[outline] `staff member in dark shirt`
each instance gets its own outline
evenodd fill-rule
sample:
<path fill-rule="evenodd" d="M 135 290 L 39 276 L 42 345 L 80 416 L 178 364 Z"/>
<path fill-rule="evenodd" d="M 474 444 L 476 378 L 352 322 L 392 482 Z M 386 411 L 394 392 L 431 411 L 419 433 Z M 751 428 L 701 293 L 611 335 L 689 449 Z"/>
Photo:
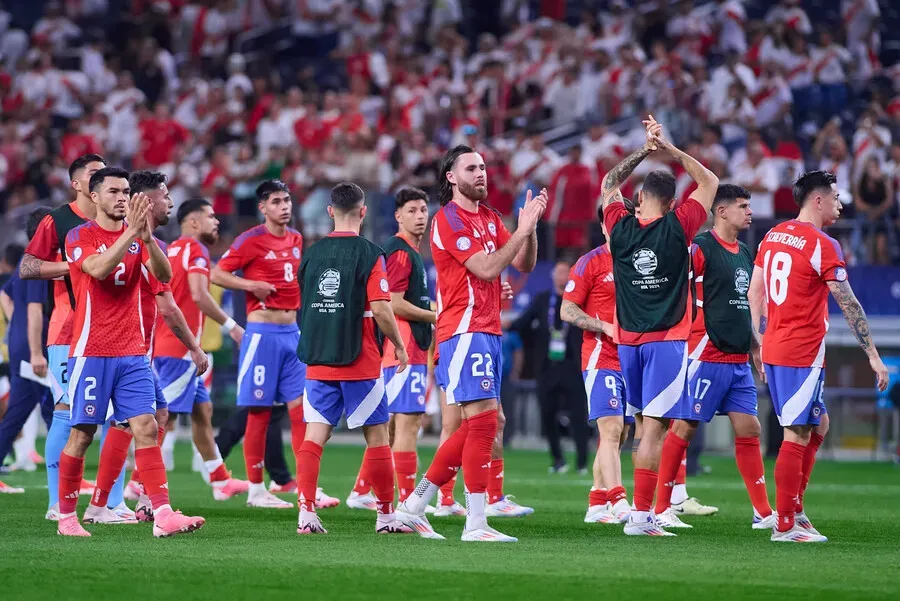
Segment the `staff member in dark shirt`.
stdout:
<path fill-rule="evenodd" d="M 513 323 L 511 329 L 518 332 L 523 339 L 531 341 L 530 347 L 534 349 L 538 398 L 541 406 L 542 420 L 552 460 L 551 472 L 563 473 L 568 469 L 560 444 L 560 425 L 558 414 L 561 410 L 568 413 L 570 430 L 576 446 L 578 471 L 586 471 L 588 430 L 585 390 L 581 378 L 581 366 L 580 361 L 582 337 L 580 330 L 561 320 L 560 307 L 571 263 L 559 260 L 553 268 L 551 289 L 536 296 L 530 305 Z"/>

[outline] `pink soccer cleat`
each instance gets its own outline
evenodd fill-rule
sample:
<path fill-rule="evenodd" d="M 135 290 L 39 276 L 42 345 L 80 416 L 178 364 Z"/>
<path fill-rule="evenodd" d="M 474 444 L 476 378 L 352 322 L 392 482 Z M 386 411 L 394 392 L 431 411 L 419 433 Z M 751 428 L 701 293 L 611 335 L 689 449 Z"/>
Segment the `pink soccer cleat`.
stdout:
<path fill-rule="evenodd" d="M 83 479 L 79 491 L 79 495 L 84 495 L 89 496 L 93 495 L 94 490 L 96 485 L 94 481 Z"/>
<path fill-rule="evenodd" d="M 21 494 L 25 492 L 24 488 L 11 486 L 1 481 L 0 482 L 0 494 Z"/>
<path fill-rule="evenodd" d="M 135 507 L 135 518 L 140 522 L 154 522 L 154 513 L 149 498 L 145 495 L 142 494 L 139 499 Z"/>
<path fill-rule="evenodd" d="M 279 485 L 273 481 L 271 481 L 268 489 L 270 493 L 277 494 L 291 494 L 297 492 L 297 484 L 296 480 L 292 480 L 287 483 L 283 485 Z"/>
<path fill-rule="evenodd" d="M 174 511 L 170 508 L 164 508 L 157 512 L 154 518 L 153 536 L 158 538 L 193 532 L 200 529 L 205 523 L 205 519 L 198 516 L 185 516 L 179 511 Z"/>
<path fill-rule="evenodd" d="M 219 501 L 225 501 L 237 495 L 247 493 L 249 486 L 249 481 L 230 478 L 222 482 L 216 482 L 212 483 L 214 500 Z"/>
<path fill-rule="evenodd" d="M 322 488 L 317 488 L 316 491 L 315 505 L 317 509 L 336 507 L 340 504 L 339 499 L 330 496 L 325 493 Z"/>
<path fill-rule="evenodd" d="M 38 465 L 42 465 L 45 464 L 45 460 L 37 451 L 33 450 L 29 452 L 28 457 L 30 461 Z"/>
<path fill-rule="evenodd" d="M 60 518 L 58 522 L 57 534 L 63 536 L 86 537 L 91 537 L 90 533 L 84 529 L 78 519 L 77 515 L 72 514 L 68 516 Z"/>
<path fill-rule="evenodd" d="M 136 501 L 139 499 L 142 492 L 142 488 L 140 484 L 134 480 L 130 480 L 125 487 L 124 496 L 125 499 L 131 501 Z"/>

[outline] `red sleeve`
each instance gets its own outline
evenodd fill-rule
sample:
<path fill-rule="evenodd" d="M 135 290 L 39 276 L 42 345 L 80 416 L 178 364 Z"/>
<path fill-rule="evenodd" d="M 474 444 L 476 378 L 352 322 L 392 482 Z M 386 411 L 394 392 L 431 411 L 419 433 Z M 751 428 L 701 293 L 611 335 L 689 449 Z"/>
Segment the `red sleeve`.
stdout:
<path fill-rule="evenodd" d="M 388 257 L 386 271 L 390 292 L 407 292 L 409 285 L 409 281 L 411 274 L 411 264 L 407 252 L 398 251 L 393 253 Z"/>
<path fill-rule="evenodd" d="M 676 216 L 681 224 L 689 243 L 692 242 L 700 227 L 706 222 L 707 216 L 707 212 L 701 203 L 692 198 L 688 198 L 681 206 L 675 209 Z"/>
<path fill-rule="evenodd" d="M 25 252 L 43 261 L 56 261 L 58 256 L 59 248 L 59 243 L 54 221 L 51 215 L 46 215 L 41 221 L 33 237 L 26 248 Z"/>
<path fill-rule="evenodd" d="M 692 269 L 694 277 L 695 278 L 702 275 L 705 271 L 705 257 L 700 247 L 693 243 L 691 247 L 692 263 Z"/>
<path fill-rule="evenodd" d="M 145 274 L 146 281 L 148 284 L 151 294 L 155 296 L 171 291 L 170 285 L 160 282 L 148 269 Z"/>
<path fill-rule="evenodd" d="M 367 282 L 367 302 L 378 301 L 390 301 L 390 287 L 388 281 L 385 265 L 384 257 L 380 257 L 370 272 Z"/>
<path fill-rule="evenodd" d="M 847 275 L 846 264 L 844 260 L 842 250 L 838 242 L 829 236 L 823 235 L 821 239 L 821 277 L 822 281 L 837 281 L 841 282 L 847 280 Z"/>
<path fill-rule="evenodd" d="M 611 235 L 614 227 L 622 218 L 629 214 L 623 202 L 612 202 L 604 209 L 603 214 L 604 222 L 607 232 Z"/>
<path fill-rule="evenodd" d="M 207 277 L 209 277 L 209 253 L 207 248 L 203 245 L 199 243 L 195 243 L 191 245 L 190 255 L 188 261 L 188 273 L 198 273 Z"/>
<path fill-rule="evenodd" d="M 474 234 L 470 224 L 464 222 L 460 219 L 454 219 L 454 224 L 449 223 L 444 210 L 435 217 L 434 226 L 437 230 L 438 236 L 440 241 L 439 248 L 445 250 L 463 266 L 467 260 L 483 250 L 480 244 L 474 244 Z"/>
<path fill-rule="evenodd" d="M 594 279 L 593 263 L 588 255 L 585 255 L 580 258 L 570 270 L 569 279 L 564 290 L 563 299 L 570 301 L 582 308 L 584 307 L 589 293 L 593 285 Z"/>
<path fill-rule="evenodd" d="M 498 247 L 502 247 L 507 243 L 511 236 L 511 234 L 504 224 L 502 220 L 499 215 L 493 214 L 494 222 L 497 229 L 497 235 Z"/>
<path fill-rule="evenodd" d="M 217 266 L 224 271 L 232 273 L 241 269 L 249 262 L 249 248 L 252 244 L 252 240 L 241 240 L 241 237 L 238 238 L 220 259 Z"/>
<path fill-rule="evenodd" d="M 89 227 L 85 226 L 80 226 L 69 231 L 66 241 L 66 254 L 71 268 L 81 271 L 83 262 L 87 257 L 97 253 L 97 247 L 95 239 Z"/>

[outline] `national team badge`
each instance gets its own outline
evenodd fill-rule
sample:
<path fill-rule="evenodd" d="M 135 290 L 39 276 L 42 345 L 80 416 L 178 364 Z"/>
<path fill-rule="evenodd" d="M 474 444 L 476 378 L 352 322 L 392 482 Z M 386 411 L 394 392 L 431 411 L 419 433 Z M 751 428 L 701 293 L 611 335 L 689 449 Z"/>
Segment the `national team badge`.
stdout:
<path fill-rule="evenodd" d="M 619 399 L 615 397 L 611 397 L 609 400 L 609 405 L 612 409 L 616 409 L 620 406 Z"/>
<path fill-rule="evenodd" d="M 576 285 L 574 281 L 575 280 L 569 280 L 566 285 L 565 290 L 566 293 L 570 293 L 575 290 Z"/>
<path fill-rule="evenodd" d="M 75 261 L 79 260 L 82 255 L 83 251 L 80 247 L 77 247 L 73 249 L 72 255 L 73 261 Z"/>
<path fill-rule="evenodd" d="M 466 237 L 460 237 L 456 242 L 457 249 L 461 251 L 466 251 L 470 248 L 472 243 L 470 239 Z"/>
<path fill-rule="evenodd" d="M 130 254 L 138 254 L 140 251 L 140 246 L 137 241 L 133 241 L 128 250 L 129 255 Z"/>
<path fill-rule="evenodd" d="M 843 267 L 839 267 L 835 269 L 834 276 L 836 281 L 842 282 L 847 280 L 847 271 Z"/>
<path fill-rule="evenodd" d="M 201 257 L 200 257 L 195 260 L 195 266 L 199 268 L 203 268 L 207 267 L 208 263 L 205 258 Z"/>
<path fill-rule="evenodd" d="M 488 391 L 492 387 L 492 383 L 491 379 L 487 378 L 483 378 L 480 383 L 480 385 L 483 391 Z"/>
<path fill-rule="evenodd" d="M 425 404 L 425 399 L 424 395 L 418 395 L 417 399 L 417 403 L 421 406 L 424 406 Z"/>
<path fill-rule="evenodd" d="M 812 409 L 812 413 L 814 417 L 819 417 L 821 413 L 821 410 L 819 406 L 814 406 Z"/>
<path fill-rule="evenodd" d="M 84 411 L 87 416 L 94 416 L 96 412 L 96 408 L 94 404 L 89 403 L 84 407 Z"/>
<path fill-rule="evenodd" d="M 496 228 L 495 224 L 493 222 L 489 222 L 487 226 L 487 228 L 491 235 L 496 236 L 497 231 Z"/>
<path fill-rule="evenodd" d="M 694 404 L 693 408 L 695 413 L 699 414 L 700 413 L 702 408 L 702 404 L 699 402 L 698 402 Z"/>
<path fill-rule="evenodd" d="M 295 259 L 299 259 L 300 257 L 300 251 L 298 247 L 293 247 L 292 249 L 292 253 Z"/>
<path fill-rule="evenodd" d="M 258 388 L 254 390 L 254 395 L 257 400 L 261 400 L 262 399 L 264 395 L 264 391 L 262 389 Z"/>

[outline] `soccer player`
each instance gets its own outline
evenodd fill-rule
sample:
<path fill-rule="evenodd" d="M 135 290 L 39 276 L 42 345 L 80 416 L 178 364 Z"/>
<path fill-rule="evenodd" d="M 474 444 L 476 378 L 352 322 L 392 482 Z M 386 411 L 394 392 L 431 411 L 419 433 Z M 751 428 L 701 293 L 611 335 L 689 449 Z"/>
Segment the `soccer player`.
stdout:
<path fill-rule="evenodd" d="M 159 379 L 171 415 L 191 414 L 193 441 L 204 462 L 204 469 L 208 472 L 215 500 L 223 501 L 248 491 L 248 482 L 231 478 L 214 439 L 212 427 L 212 408 L 208 391 L 191 357 L 195 350 L 185 346 L 172 328 L 163 328 L 153 340 L 153 365 Z M 188 199 L 179 207 L 177 217 L 182 235 L 167 247 L 167 253 L 173 274 L 170 284 L 174 302 L 184 314 L 189 335 L 194 340 L 200 340 L 205 314 L 225 328 L 235 342 L 240 343 L 243 335 L 243 329 L 223 311 L 209 292 L 210 257 L 206 244 L 214 244 L 218 238 L 218 221 L 209 202 L 204 199 Z M 163 174 L 152 174 L 156 178 L 137 179 L 133 173 L 131 182 L 132 190 L 144 191 L 153 201 L 158 196 L 169 197 Z"/>
<path fill-rule="evenodd" d="M 535 228 L 546 207 L 546 190 L 533 199 L 529 191 L 514 234 L 510 234 L 495 211 L 480 204 L 487 196 L 487 174 L 483 157 L 469 146 L 459 145 L 447 152 L 442 161 L 440 189 L 441 208 L 432 222 L 431 250 L 438 276 L 438 310 L 437 338 L 440 356 L 437 381 L 445 386 L 447 403 L 462 405 L 462 425 L 439 448 L 428 471 L 415 490 L 398 509 L 398 518 L 427 538 L 439 538 L 425 518 L 425 510 L 430 498 L 463 466 L 468 511 L 462 541 L 516 542 L 516 538 L 500 533 L 489 526 L 485 515 L 486 491 L 490 475 L 491 455 L 498 427 L 499 374 L 502 360 L 500 312 L 501 274 L 511 263 L 518 271 L 529 272 L 534 268 L 537 252 Z"/>
<path fill-rule="evenodd" d="M 306 377 L 306 366 L 296 357 L 300 334 L 297 324 L 297 312 L 300 306 L 300 296 L 296 276 L 300 264 L 303 242 L 301 234 L 288 226 L 292 216 L 292 201 L 288 187 L 280 180 L 265 180 L 256 189 L 258 207 L 266 222 L 250 229 L 239 236 L 211 272 L 211 281 L 222 287 L 246 292 L 247 327 L 240 346 L 237 405 L 250 407 L 243 450 L 250 485 L 247 504 L 254 507 L 292 509 L 292 505 L 267 491 L 263 482 L 263 472 L 266 438 L 273 404 L 282 403 L 288 406 L 292 437 L 292 446 L 296 455 L 304 439 L 306 428 L 303 417 L 303 399 Z M 337 501 L 318 490 L 319 502 L 326 506 L 336 505 Z M 243 278 L 233 274 L 239 270 L 243 270 Z"/>
<path fill-rule="evenodd" d="M 623 523 L 631 512 L 622 482 L 620 450 L 627 437 L 628 429 L 635 419 L 626 413 L 626 391 L 614 335 L 615 288 L 612 259 L 607 243 L 579 258 L 570 271 L 560 308 L 561 318 L 583 330 L 582 363 L 584 384 L 588 401 L 588 419 L 597 423 L 599 442 L 593 465 L 593 485 L 589 494 L 589 506 L 584 519 L 586 523 Z"/>
<path fill-rule="evenodd" d="M 376 533 L 413 533 L 412 529 L 397 521 L 394 514 L 394 468 L 389 444 L 388 411 L 380 345 L 375 332 L 375 325 L 392 342 L 397 362 L 395 378 L 408 368 L 406 345 L 394 318 L 383 250 L 359 235 L 361 223 L 366 214 L 365 195 L 360 187 L 351 183 L 341 183 L 333 188 L 328 213 L 336 225 L 333 232 L 307 249 L 298 275 L 303 299 L 302 336 L 297 352 L 308 367 L 304 413 L 307 424 L 305 438 L 297 455 L 298 493 L 298 534 L 326 533 L 315 511 L 315 497 L 323 447 L 344 414 L 350 429 L 362 427 L 366 442 L 364 463 L 366 477 L 371 483 L 377 502 Z"/>
<path fill-rule="evenodd" d="M 69 364 L 72 431 L 60 459 L 60 503 L 58 533 L 67 536 L 91 536 L 79 523 L 75 510 L 84 467 L 84 456 L 98 425 L 104 422 L 111 401 L 117 423 L 127 422 L 135 441 L 135 459 L 154 509 L 154 537 L 164 537 L 197 530 L 206 522 L 203 518 L 184 516 L 169 506 L 168 485 L 157 437 L 158 426 L 155 417 L 156 392 L 141 324 L 140 289 L 143 267 L 163 283 L 171 278 L 171 266 L 151 234 L 150 202 L 142 193 L 129 199 L 128 171 L 116 168 L 103 168 L 91 177 L 89 185 L 92 200 L 97 206 L 97 218 L 71 230 L 66 237 L 66 253 L 76 299 L 73 335 Z"/>
<path fill-rule="evenodd" d="M 713 229 L 695 237 L 692 253 L 696 311 L 689 342 L 688 386 L 692 395 L 691 417 L 686 420 L 674 420 L 664 442 L 660 464 L 655 514 L 664 527 L 687 527 L 670 504 L 677 473 L 700 420 L 707 423 L 717 414 L 728 415 L 734 429 L 736 462 L 748 491 L 753 509 L 752 528 L 771 529 L 777 524 L 768 499 L 759 439 L 761 428 L 757 415 L 757 391 L 748 361 L 750 356 L 762 375 L 759 342 L 753 332 L 747 296 L 752 270 L 752 253 L 746 245 L 738 240 L 739 233 L 749 228 L 751 223 L 750 192 L 739 186 L 727 184 L 719 186 L 712 207 L 714 222 Z"/>
<path fill-rule="evenodd" d="M 58 505 L 59 459 L 70 433 L 70 422 L 68 390 L 68 359 L 74 316 L 73 312 L 75 299 L 69 275 L 68 263 L 63 259 L 66 235 L 73 228 L 95 218 L 97 209 L 89 193 L 90 178 L 99 170 L 106 167 L 105 160 L 97 154 L 86 154 L 73 161 L 68 171 L 72 188 L 75 192 L 75 200 L 54 210 L 42 220 L 27 247 L 19 269 L 21 279 L 34 279 L 53 280 L 53 305 L 48 328 L 48 368 L 51 378 L 55 404 L 52 424 L 47 434 L 45 452 L 49 495 L 48 510 L 45 517 L 50 520 L 58 520 Z M 80 494 L 93 494 L 94 483 L 85 480 L 80 488 Z"/>
<path fill-rule="evenodd" d="M 770 540 L 781 542 L 823 542 L 827 540 L 813 526 L 804 511 L 802 499 L 814 465 L 816 453 L 828 429 L 829 421 L 823 397 L 825 341 L 828 324 L 827 295 L 831 292 L 856 338 L 868 357 L 879 390 L 885 391 L 889 375 L 871 338 L 868 320 L 847 279 L 846 267 L 839 244 L 821 229 L 838 221 L 842 207 L 834 174 L 822 170 L 804 173 L 793 185 L 793 196 L 800 209 L 797 218 L 775 226 L 764 236 L 757 253 L 748 297 L 754 326 L 762 339 L 762 359 L 774 409 L 784 430 L 784 438 L 775 465 L 777 525 Z"/>
<path fill-rule="evenodd" d="M 719 179 L 693 158 L 676 148 L 662 136 L 662 127 L 651 117 L 645 122 L 648 138 L 643 147 L 628 156 L 604 177 L 602 188 L 603 216 L 613 260 L 616 300 L 615 320 L 619 357 L 629 401 L 643 416 L 643 433 L 635 460 L 634 485 L 634 507 L 624 528 L 626 535 L 675 536 L 659 527 L 651 513 L 662 446 L 670 419 L 690 418 L 690 406 L 686 377 L 688 355 L 687 344 L 692 320 L 689 284 L 690 260 L 689 247 L 711 208 Z M 668 171 L 652 171 L 647 175 L 637 196 L 640 217 L 630 214 L 618 190 L 637 165 L 652 152 L 668 153 L 685 170 L 699 186 L 680 207 L 674 209 L 675 179 Z"/>

